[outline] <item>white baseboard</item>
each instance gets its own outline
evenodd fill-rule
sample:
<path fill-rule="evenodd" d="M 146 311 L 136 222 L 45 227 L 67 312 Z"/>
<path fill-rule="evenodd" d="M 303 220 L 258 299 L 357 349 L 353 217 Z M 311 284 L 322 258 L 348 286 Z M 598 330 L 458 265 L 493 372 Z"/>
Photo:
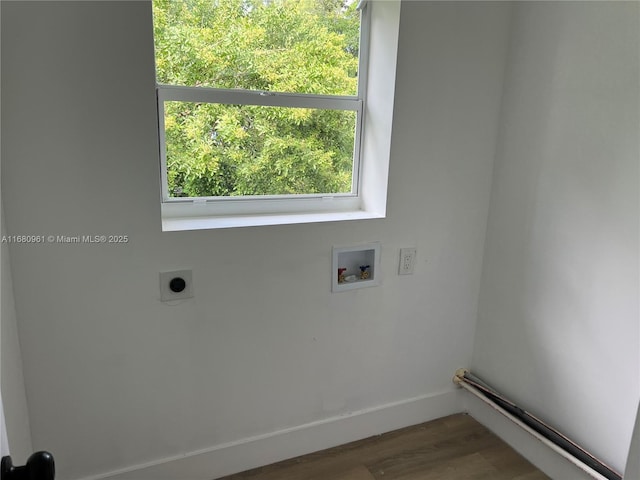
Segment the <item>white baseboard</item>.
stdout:
<path fill-rule="evenodd" d="M 586 466 L 580 467 L 557 453 L 520 426 L 517 422 L 505 415 L 498 409 L 463 389 L 461 395 L 461 401 L 464 409 L 467 413 L 502 439 L 510 446 L 552 479 L 561 480 L 569 479 L 574 480 L 606 480 L 606 478 L 594 471 L 589 473 Z"/>
<path fill-rule="evenodd" d="M 453 389 L 391 403 L 274 432 L 214 446 L 209 448 L 85 478 L 86 480 L 209 480 L 365 438 L 408 426 L 414 425 L 463 411 L 461 400 L 461 391 Z"/>

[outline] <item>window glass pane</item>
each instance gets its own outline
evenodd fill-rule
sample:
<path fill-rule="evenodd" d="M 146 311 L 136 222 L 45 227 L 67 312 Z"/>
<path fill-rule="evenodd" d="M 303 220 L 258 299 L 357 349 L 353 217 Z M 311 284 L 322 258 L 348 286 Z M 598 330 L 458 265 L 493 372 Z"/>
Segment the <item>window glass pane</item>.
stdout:
<path fill-rule="evenodd" d="M 334 95 L 357 95 L 357 81 L 360 17 L 355 0 L 153 0 L 157 80 L 159 84 L 299 93 Z"/>
<path fill-rule="evenodd" d="M 354 141 L 357 115 L 355 111 L 198 103 L 166 101 L 164 105 L 165 139 L 168 191 L 170 197 L 184 197 L 352 193 Z"/>

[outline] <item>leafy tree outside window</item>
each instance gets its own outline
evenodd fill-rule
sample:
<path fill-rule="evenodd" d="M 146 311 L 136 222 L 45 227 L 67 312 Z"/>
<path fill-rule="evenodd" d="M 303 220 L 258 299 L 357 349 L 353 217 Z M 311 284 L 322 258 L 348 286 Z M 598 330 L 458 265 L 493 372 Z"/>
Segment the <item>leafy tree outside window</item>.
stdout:
<path fill-rule="evenodd" d="M 354 1 L 332 0 L 153 0 L 155 53 L 160 112 L 165 200 L 199 197 L 253 197 L 257 196 L 357 194 L 357 163 L 359 131 L 363 108 L 362 85 L 358 85 L 360 38 L 360 14 Z"/>

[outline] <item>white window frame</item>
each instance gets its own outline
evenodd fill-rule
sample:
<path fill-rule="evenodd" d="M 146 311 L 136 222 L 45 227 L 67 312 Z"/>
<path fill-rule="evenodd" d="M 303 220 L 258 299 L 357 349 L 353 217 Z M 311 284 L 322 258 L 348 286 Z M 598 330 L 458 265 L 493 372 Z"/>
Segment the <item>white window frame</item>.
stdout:
<path fill-rule="evenodd" d="M 333 96 L 158 85 L 157 92 L 160 142 L 162 203 L 161 207 L 163 230 L 168 231 L 204 229 L 346 220 L 384 217 L 386 213 L 386 198 L 397 49 L 399 26 L 400 0 L 370 1 L 362 2 L 359 72 L 366 72 L 358 80 L 358 96 Z M 220 197 L 170 197 L 168 190 L 164 133 L 164 101 L 197 102 L 347 110 L 357 112 L 354 152 L 353 184 L 351 193 L 312 195 L 287 195 Z"/>

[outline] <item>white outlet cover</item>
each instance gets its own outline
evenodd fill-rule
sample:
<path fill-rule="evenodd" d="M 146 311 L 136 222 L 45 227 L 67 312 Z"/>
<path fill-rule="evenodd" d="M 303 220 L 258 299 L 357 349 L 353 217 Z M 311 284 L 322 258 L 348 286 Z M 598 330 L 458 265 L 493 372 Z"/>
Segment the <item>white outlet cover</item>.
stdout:
<path fill-rule="evenodd" d="M 400 257 L 398 273 L 400 275 L 411 275 L 414 273 L 414 269 L 416 260 L 417 250 L 416 248 L 400 248 Z"/>
<path fill-rule="evenodd" d="M 160 278 L 160 293 L 161 301 L 166 302 L 174 300 L 180 300 L 194 297 L 193 296 L 192 270 L 180 270 L 176 271 L 162 272 L 159 274 Z M 186 287 L 180 292 L 173 292 L 170 288 L 170 281 L 175 278 L 181 278 L 185 281 Z"/>

